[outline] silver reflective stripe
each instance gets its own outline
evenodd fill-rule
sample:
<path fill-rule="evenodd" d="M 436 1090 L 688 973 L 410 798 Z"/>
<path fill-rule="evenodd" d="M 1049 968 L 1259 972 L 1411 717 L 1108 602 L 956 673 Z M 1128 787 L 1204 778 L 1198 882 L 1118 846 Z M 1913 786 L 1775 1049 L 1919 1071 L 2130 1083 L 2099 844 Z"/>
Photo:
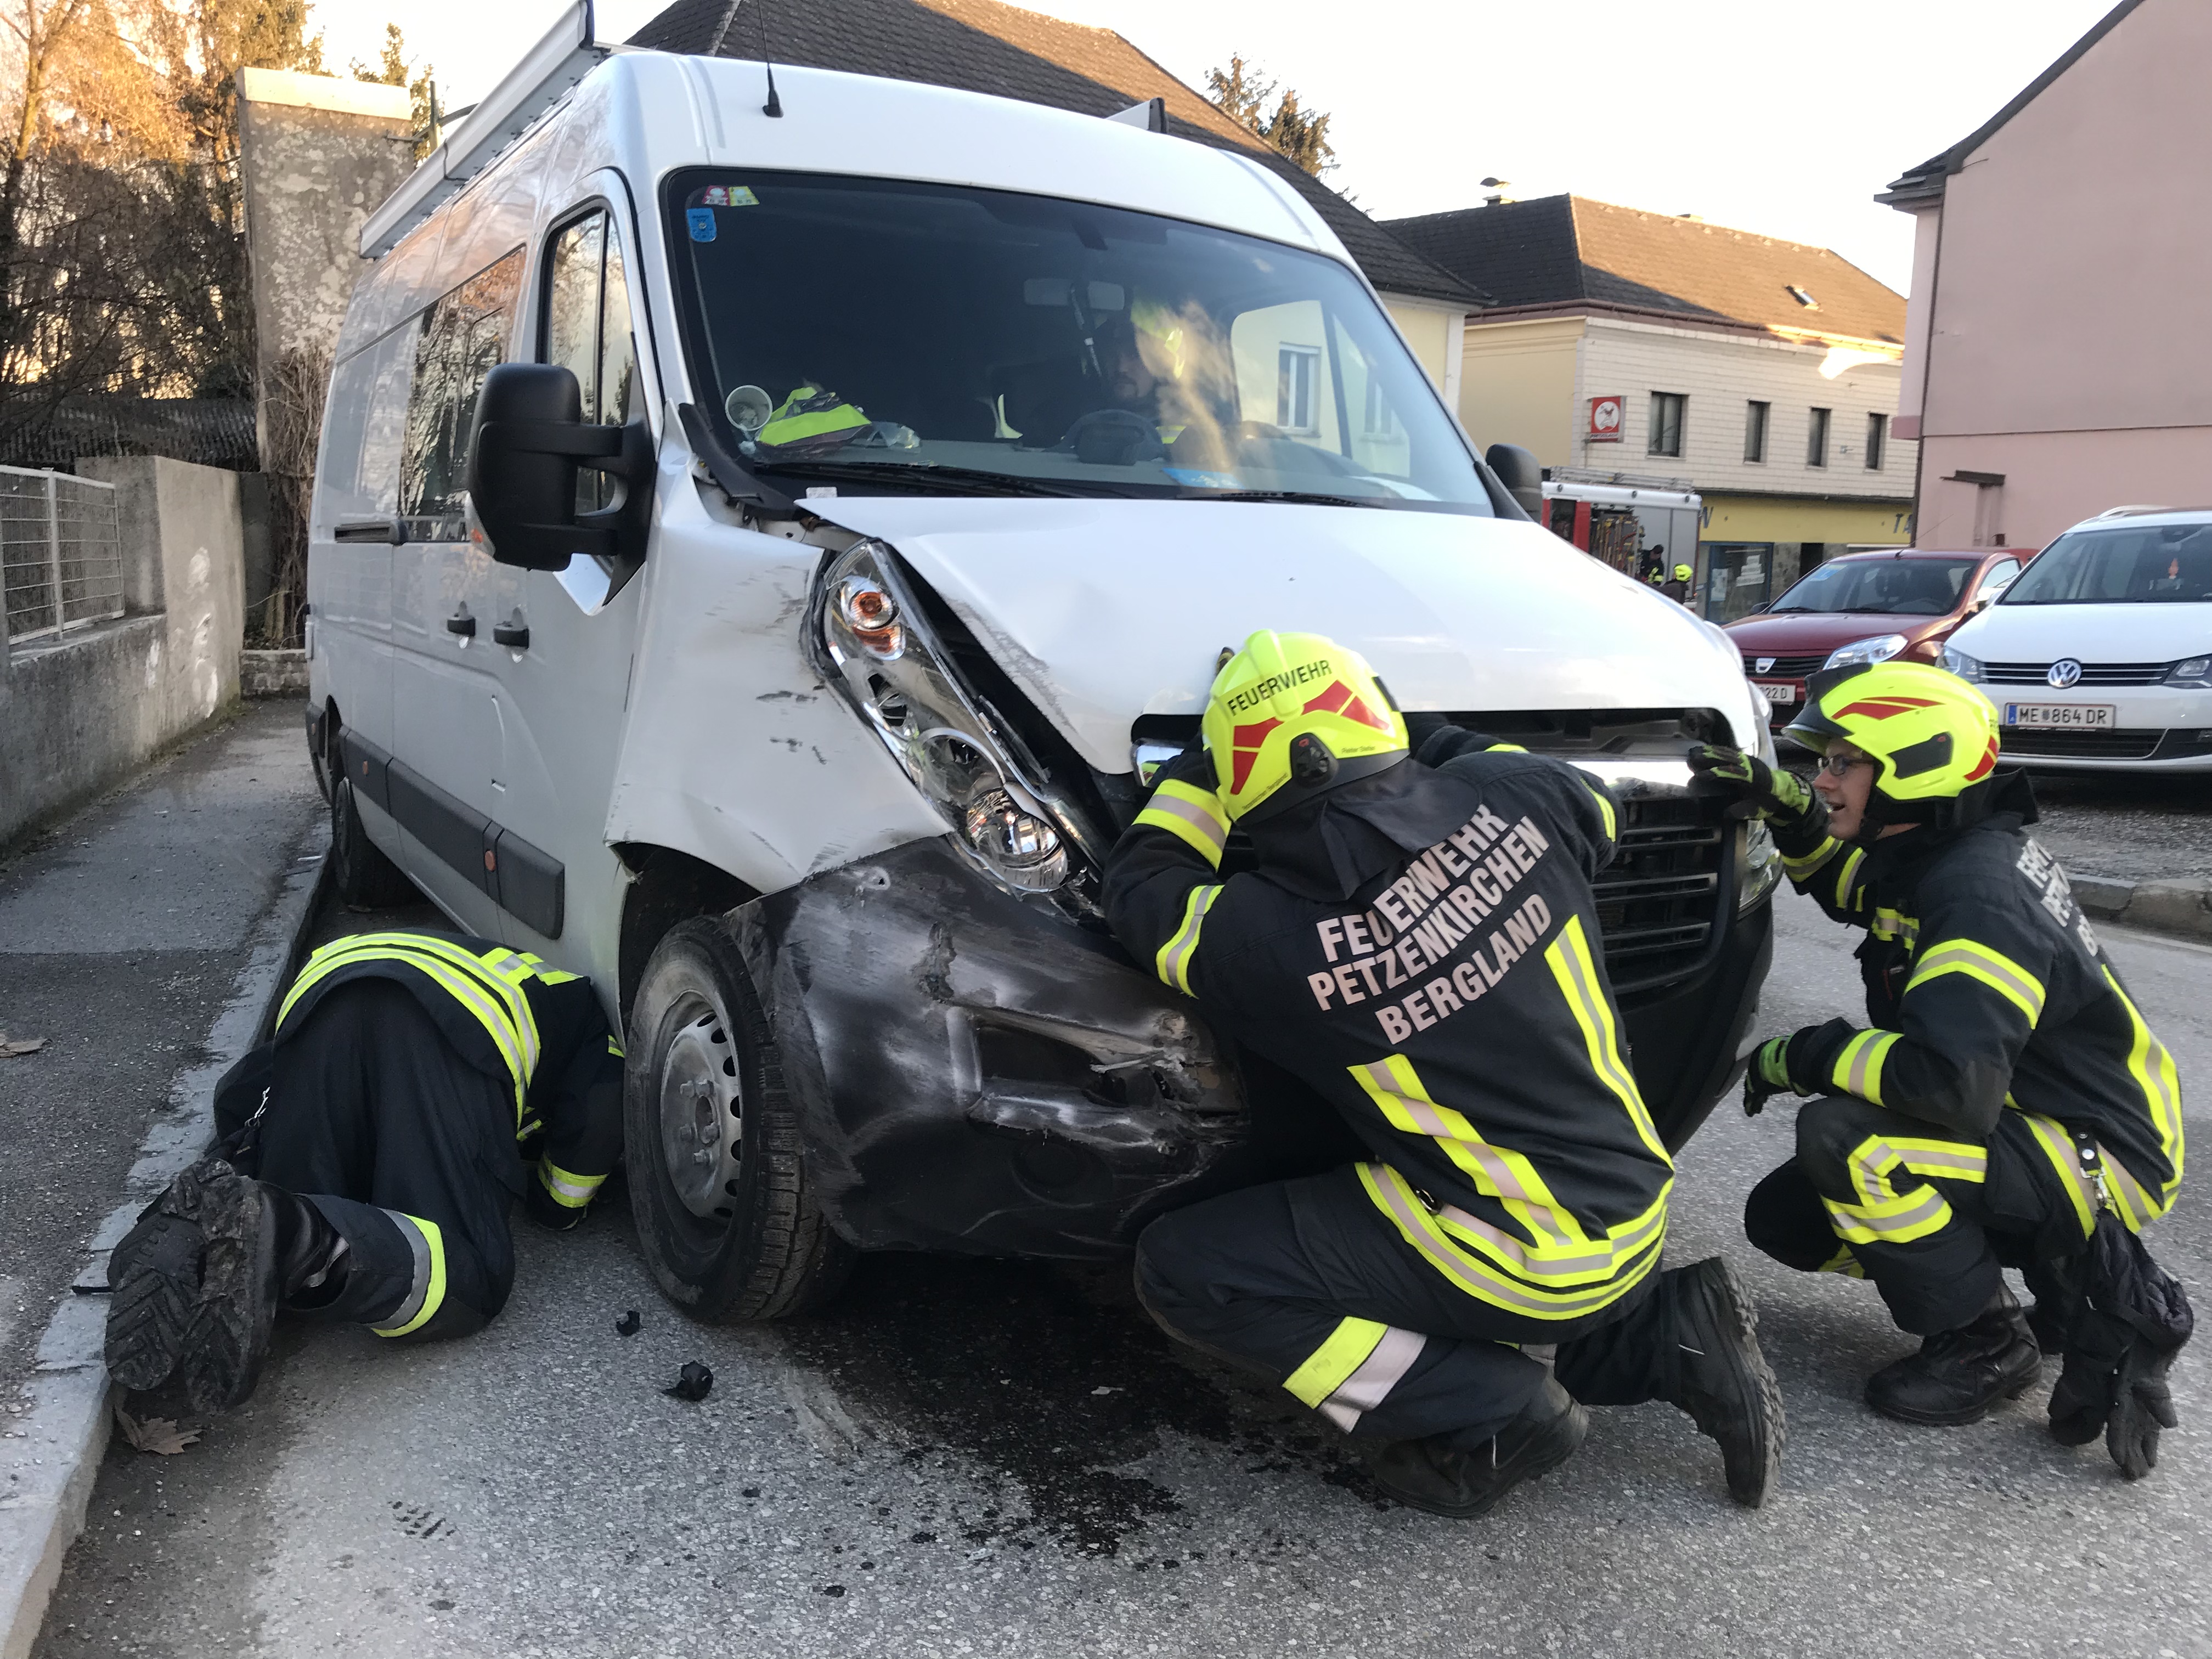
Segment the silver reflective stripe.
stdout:
<path fill-rule="evenodd" d="M 1415 1363 L 1428 1340 L 1420 1334 L 1389 1327 L 1365 1361 L 1316 1408 L 1341 1431 L 1352 1432 L 1361 1415 L 1378 1407 Z"/>
<path fill-rule="evenodd" d="M 392 1223 L 409 1244 L 413 1258 L 411 1288 L 407 1298 L 390 1315 L 374 1323 L 373 1329 L 395 1331 L 405 1327 L 422 1311 L 430 1287 L 432 1262 L 428 1240 L 410 1216 L 384 1209 L 383 1212 Z"/>
<path fill-rule="evenodd" d="M 1500 1273 L 1487 1274 L 1477 1271 L 1474 1260 L 1449 1246 L 1428 1224 L 1432 1220 L 1424 1209 L 1418 1214 L 1388 1165 L 1370 1165 L 1374 1191 L 1421 1254 L 1462 1287 L 1486 1300 L 1543 1317 L 1565 1319 L 1601 1308 L 1620 1298 L 1657 1256 L 1655 1251 L 1633 1277 L 1613 1279 L 1579 1294 L 1554 1293 L 1544 1298 L 1519 1291 Z"/>
<path fill-rule="evenodd" d="M 1175 818 L 1198 833 L 1208 847 L 1217 866 L 1226 840 L 1227 831 L 1219 820 L 1194 803 L 1178 796 L 1161 793 L 1156 793 L 1139 819 L 1154 816 Z"/>

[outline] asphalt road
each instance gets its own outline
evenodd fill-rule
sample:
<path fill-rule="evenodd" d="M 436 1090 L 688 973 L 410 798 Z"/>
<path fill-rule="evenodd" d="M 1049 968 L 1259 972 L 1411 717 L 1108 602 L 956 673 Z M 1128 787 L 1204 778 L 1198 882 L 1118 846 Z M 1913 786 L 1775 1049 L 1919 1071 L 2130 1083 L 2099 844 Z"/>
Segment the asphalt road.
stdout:
<path fill-rule="evenodd" d="M 1683 1156 L 1671 1250 L 1679 1261 L 1724 1251 L 1755 1285 L 1793 1429 L 1783 1492 L 1756 1514 L 1728 1502 L 1713 1449 L 1668 1407 L 1600 1410 L 1579 1456 L 1480 1522 L 1447 1522 L 1379 1500 L 1340 1439 L 1280 1393 L 1200 1361 L 1154 1334 L 1115 1274 L 912 1257 L 872 1258 L 834 1311 L 776 1328 L 701 1328 L 661 1304 L 635 1257 L 619 1194 L 576 1236 L 522 1231 L 515 1299 L 488 1332 L 459 1345 L 398 1351 L 352 1331 L 287 1329 L 258 1398 L 178 1457 L 112 1449 L 38 1652 L 46 1659 L 128 1654 L 649 1656 L 1341 1654 L 1409 1650 L 1571 1655 L 2212 1655 L 2212 1395 L 2199 1358 L 2177 1367 L 2183 1425 L 2151 1480 L 2127 1486 L 2097 1449 L 2059 1449 L 2043 1429 L 2041 1389 L 1971 1429 L 1915 1431 L 1872 1418 L 1857 1398 L 1863 1375 L 1908 1347 L 1863 1285 L 1786 1272 L 1750 1252 L 1735 1224 L 1743 1193 L 1790 1149 L 1789 1111 L 1747 1121 L 1725 1104 Z M 2212 951 L 2107 931 L 2132 988 L 2198 1091 L 2212 1062 Z M 1850 936 L 1789 898 L 1761 1027 L 1784 1030 L 1857 1004 Z M 2206 1206 L 2187 1195 L 2154 1245 L 2185 1280 L 2212 1286 Z M 702 1404 L 659 1392 L 694 1358 L 717 1376 Z M 625 1309 L 643 1314 L 638 1335 L 616 1334 Z"/>
<path fill-rule="evenodd" d="M 202 1060 L 201 1046 L 231 992 L 255 924 L 276 898 L 323 809 L 306 762 L 297 703 L 252 704 L 240 717 L 194 739 L 110 798 L 31 845 L 0 870 L 0 1034 L 46 1041 L 40 1053 L 0 1060 L 0 1144 L 9 1152 L 5 1194 L 0 1200 L 0 1399 L 7 1396 L 98 1224 L 114 1206 L 150 1115 L 164 1108 L 174 1074 Z"/>
<path fill-rule="evenodd" d="M 2212 774 L 2069 775 L 2043 773 L 2033 777 L 2042 818 L 2033 833 L 2071 872 L 2137 881 L 2212 879 Z"/>

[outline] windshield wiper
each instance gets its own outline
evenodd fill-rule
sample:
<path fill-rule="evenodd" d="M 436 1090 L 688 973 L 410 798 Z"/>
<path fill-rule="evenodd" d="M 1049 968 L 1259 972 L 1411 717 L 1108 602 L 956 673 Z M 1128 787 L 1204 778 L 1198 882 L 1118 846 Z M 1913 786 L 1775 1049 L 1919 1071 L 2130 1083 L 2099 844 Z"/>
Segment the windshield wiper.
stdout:
<path fill-rule="evenodd" d="M 765 473 L 801 473 L 833 479 L 842 478 L 858 483 L 909 483 L 976 495 L 1004 494 L 1080 499 L 1089 492 L 1021 475 L 927 462 L 908 463 L 793 459 L 755 464 L 757 471 Z"/>
<path fill-rule="evenodd" d="M 1194 490 L 1184 491 L 1179 498 L 1220 501 L 1276 501 L 1358 507 L 1387 506 L 1389 497 L 1355 498 L 1334 495 L 1284 490 Z"/>

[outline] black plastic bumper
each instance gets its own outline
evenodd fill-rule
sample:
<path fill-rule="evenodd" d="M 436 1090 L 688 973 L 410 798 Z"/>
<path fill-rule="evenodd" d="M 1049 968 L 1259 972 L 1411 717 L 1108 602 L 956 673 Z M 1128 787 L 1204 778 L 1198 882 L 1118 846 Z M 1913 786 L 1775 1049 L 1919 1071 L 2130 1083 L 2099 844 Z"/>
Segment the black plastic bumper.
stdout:
<path fill-rule="evenodd" d="M 744 905 L 729 916 L 772 1021 L 785 1085 L 800 1110 L 810 1176 L 833 1226 L 859 1247 L 1095 1260 L 1121 1256 L 1152 1217 L 1227 1188 L 1286 1171 L 1281 1148 L 1256 1147 L 1241 1075 L 1190 1003 L 1133 965 L 1110 940 L 1001 893 L 945 841 L 914 842 Z M 1686 1139 L 1731 1079 L 1771 950 L 1771 918 L 1764 904 L 1735 922 L 1718 951 L 1684 983 L 1640 995 L 1625 1012 L 1636 1068 L 1668 1145 Z M 1324 1148 L 1329 1135 L 1273 1088 L 1262 1107 L 1263 1139 Z"/>

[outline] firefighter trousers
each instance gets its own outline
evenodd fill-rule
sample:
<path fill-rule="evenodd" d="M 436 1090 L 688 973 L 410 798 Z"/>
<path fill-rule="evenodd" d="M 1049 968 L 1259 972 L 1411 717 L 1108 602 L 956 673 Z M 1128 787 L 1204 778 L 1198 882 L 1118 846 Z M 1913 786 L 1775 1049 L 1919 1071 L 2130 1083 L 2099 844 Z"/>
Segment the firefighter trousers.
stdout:
<path fill-rule="evenodd" d="M 1255 1187 L 1200 1203 L 1154 1221 L 1139 1238 L 1135 1277 L 1140 1301 L 1169 1334 L 1242 1369 L 1268 1376 L 1349 1434 L 1394 1440 L 1441 1435 L 1471 1450 L 1509 1425 L 1538 1393 L 1549 1367 L 1574 1397 L 1591 1405 L 1672 1399 L 1677 1391 L 1675 1338 L 1667 1274 L 1653 1272 L 1608 1308 L 1565 1326 L 1510 1313 L 1463 1291 L 1424 1260 L 1367 1195 L 1353 1167 Z"/>
<path fill-rule="evenodd" d="M 2032 1293 L 2059 1310 L 2069 1298 L 2067 1264 L 2084 1249 L 2098 1203 L 2066 1131 L 2053 1121 L 2008 1109 L 1985 1139 L 1964 1139 L 1956 1131 L 1846 1096 L 1818 1097 L 1799 1109 L 1796 1157 L 1765 1176 L 1746 1200 L 1745 1228 L 1751 1243 L 1785 1266 L 1872 1279 L 1900 1328 L 1920 1336 L 1965 1326 L 1988 1305 L 2008 1266 L 2023 1271 Z M 2165 1206 L 2107 1155 L 2106 1175 L 2130 1218 L 2154 1217 Z"/>
<path fill-rule="evenodd" d="M 275 1050 L 266 1109 L 244 1172 L 309 1199 L 348 1243 L 344 1273 L 332 1297 L 313 1307 L 288 1303 L 288 1310 L 322 1320 L 364 1323 L 386 1337 L 425 1340 L 471 1334 L 500 1311 L 511 1290 L 515 1267 L 507 1215 L 523 1180 L 514 1146 L 515 1101 L 512 1088 L 463 1060 L 408 988 L 389 980 L 367 979 L 333 990 Z"/>

